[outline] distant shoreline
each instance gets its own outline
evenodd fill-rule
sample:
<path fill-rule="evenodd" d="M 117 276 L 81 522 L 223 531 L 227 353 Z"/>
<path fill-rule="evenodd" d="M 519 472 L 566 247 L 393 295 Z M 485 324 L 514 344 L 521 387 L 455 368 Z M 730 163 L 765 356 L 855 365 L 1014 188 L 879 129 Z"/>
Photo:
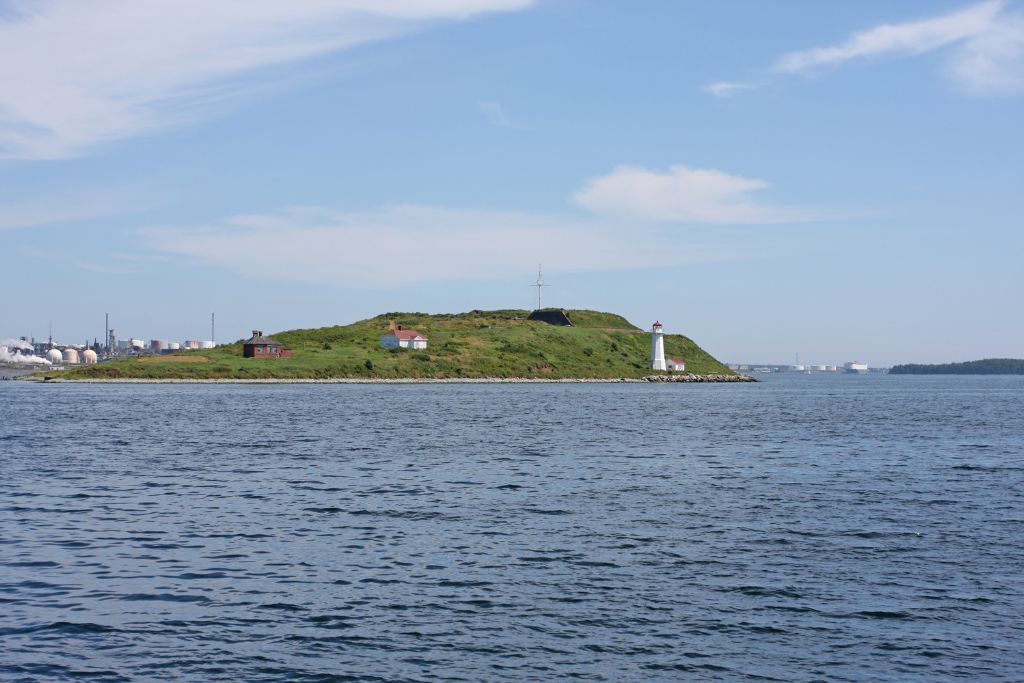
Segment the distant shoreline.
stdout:
<path fill-rule="evenodd" d="M 19 378 L 19 381 L 32 381 L 44 384 L 253 384 L 383 384 L 398 385 L 421 384 L 608 384 L 631 383 L 648 384 L 671 383 L 741 383 L 758 382 L 755 378 L 744 375 L 681 375 L 657 375 L 640 378 L 560 378 L 556 379 L 534 378 L 342 378 L 316 379 L 288 378 L 237 379 L 227 378 L 216 379 L 202 378 L 189 379 L 181 378 L 92 378 L 74 379 L 29 377 Z"/>

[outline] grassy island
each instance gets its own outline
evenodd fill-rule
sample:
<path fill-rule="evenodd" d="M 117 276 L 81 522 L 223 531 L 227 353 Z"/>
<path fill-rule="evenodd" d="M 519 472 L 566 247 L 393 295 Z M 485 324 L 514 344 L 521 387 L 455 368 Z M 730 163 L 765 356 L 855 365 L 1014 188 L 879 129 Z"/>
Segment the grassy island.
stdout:
<path fill-rule="evenodd" d="M 484 378 L 507 379 L 638 379 L 655 374 L 648 367 L 650 336 L 619 315 L 585 310 L 567 310 L 572 326 L 560 326 L 527 319 L 529 310 L 496 310 L 453 314 L 389 313 L 347 325 L 279 332 L 269 335 L 293 351 L 290 358 L 243 358 L 243 340 L 213 349 L 129 358 L 43 374 L 50 379 L 344 379 L 461 379 Z M 666 355 L 684 358 L 688 374 L 731 377 L 735 374 L 685 336 L 665 335 Z M 382 349 L 379 340 L 393 324 L 414 329 L 430 338 L 427 350 Z"/>
<path fill-rule="evenodd" d="M 985 359 L 973 361 L 943 364 L 908 364 L 895 366 L 890 369 L 890 374 L 949 374 L 972 375 L 1024 375 L 1024 359 Z"/>

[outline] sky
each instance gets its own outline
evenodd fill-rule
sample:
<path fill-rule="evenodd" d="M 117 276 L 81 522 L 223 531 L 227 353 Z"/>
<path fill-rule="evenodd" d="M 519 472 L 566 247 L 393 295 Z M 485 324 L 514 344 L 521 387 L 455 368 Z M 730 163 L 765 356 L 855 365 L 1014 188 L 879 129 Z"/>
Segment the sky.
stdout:
<path fill-rule="evenodd" d="M 32 336 L 79 343 L 103 337 L 105 313 L 121 338 L 208 339 L 211 312 L 217 313 L 217 341 L 234 341 L 251 332 L 345 324 L 389 311 L 450 312 L 535 306 L 538 263 L 548 284 L 543 305 L 615 311 L 643 328 L 658 318 L 669 332 L 686 334 L 724 361 L 838 363 L 857 359 L 876 365 L 1024 356 L 1024 224 L 1024 0 L 886 2 L 614 0 L 161 0 L 144 3 L 108 0 L 0 0 L 0 267 L 6 295 L 0 299 L 0 337 Z"/>

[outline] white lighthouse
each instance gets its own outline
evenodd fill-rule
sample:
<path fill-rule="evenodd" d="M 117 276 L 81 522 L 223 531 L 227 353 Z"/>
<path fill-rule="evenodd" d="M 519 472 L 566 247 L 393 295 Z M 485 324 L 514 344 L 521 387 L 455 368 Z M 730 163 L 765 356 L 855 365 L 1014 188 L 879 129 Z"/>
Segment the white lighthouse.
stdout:
<path fill-rule="evenodd" d="M 664 347 L 664 334 L 662 324 L 656 321 L 652 327 L 652 340 L 651 347 L 650 366 L 652 370 L 657 370 L 666 371 L 667 369 Z"/>

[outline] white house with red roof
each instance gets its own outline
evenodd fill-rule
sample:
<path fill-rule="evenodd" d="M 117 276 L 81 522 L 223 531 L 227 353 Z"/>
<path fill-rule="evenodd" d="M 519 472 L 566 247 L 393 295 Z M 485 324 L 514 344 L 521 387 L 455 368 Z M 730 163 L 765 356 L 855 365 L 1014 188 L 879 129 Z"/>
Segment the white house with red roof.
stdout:
<path fill-rule="evenodd" d="M 415 330 L 406 329 L 399 325 L 396 328 L 391 330 L 379 339 L 381 348 L 389 349 L 393 348 L 420 349 L 426 349 L 428 344 L 428 338 Z"/>
<path fill-rule="evenodd" d="M 666 362 L 667 370 L 671 372 L 681 372 L 685 371 L 685 365 L 684 360 L 680 358 L 669 357 Z"/>

